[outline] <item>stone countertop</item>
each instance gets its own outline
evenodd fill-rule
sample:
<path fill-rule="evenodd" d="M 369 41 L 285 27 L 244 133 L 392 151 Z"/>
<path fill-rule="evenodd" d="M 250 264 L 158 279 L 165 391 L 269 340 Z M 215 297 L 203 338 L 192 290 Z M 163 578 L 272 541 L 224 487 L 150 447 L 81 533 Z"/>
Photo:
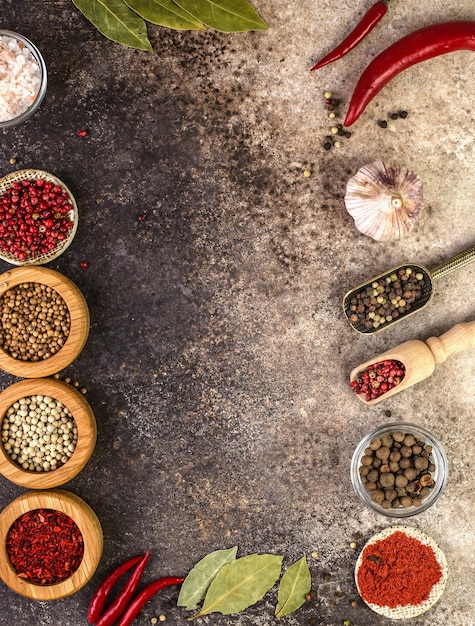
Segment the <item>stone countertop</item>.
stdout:
<path fill-rule="evenodd" d="M 78 626 L 86 623 L 87 605 L 97 584 L 114 565 L 149 548 L 152 554 L 145 579 L 184 574 L 209 551 L 239 545 L 239 555 L 267 552 L 284 556 L 284 568 L 306 554 L 316 596 L 283 624 L 375 626 L 388 622 L 358 601 L 353 569 L 360 549 L 371 535 L 396 522 L 371 512 L 354 496 L 348 469 L 355 445 L 375 426 L 391 421 L 412 421 L 432 430 L 443 443 L 449 459 L 449 481 L 436 505 L 406 522 L 432 535 L 446 553 L 451 574 L 443 598 L 427 613 L 410 621 L 413 626 L 471 626 L 475 623 L 474 508 L 471 475 L 475 450 L 475 352 L 467 351 L 451 357 L 425 381 L 373 407 L 364 406 L 347 387 L 350 369 L 405 340 L 439 335 L 457 323 L 475 318 L 473 265 L 436 281 L 433 300 L 421 313 L 381 333 L 365 337 L 351 330 L 341 310 L 341 299 L 349 288 L 407 260 L 431 267 L 475 243 L 473 201 L 475 153 L 472 78 L 475 72 L 475 54 L 463 50 L 405 70 L 378 95 L 339 146 L 325 152 L 322 146 L 332 124 L 324 107 L 324 92 L 331 89 L 345 111 L 358 75 L 379 51 L 408 32 L 433 21 L 475 18 L 472 0 L 406 2 L 394 0 L 385 19 L 357 50 L 315 74 L 308 71 L 314 61 L 338 42 L 370 4 L 277 0 L 252 3 L 271 27 L 267 32 L 226 35 L 214 32 L 180 33 L 149 25 L 153 53 L 129 49 L 102 37 L 68 0 L 2 0 L 2 26 L 30 37 L 43 52 L 49 72 L 48 93 L 39 111 L 25 124 L 1 132 L 0 174 L 34 166 L 59 176 L 75 194 L 80 212 L 79 230 L 70 248 L 49 266 L 67 275 L 82 290 L 91 311 L 91 333 L 82 354 L 60 375 L 80 382 L 95 413 L 98 427 L 97 447 L 85 470 L 63 487 L 82 497 L 97 513 L 104 530 L 104 555 L 92 582 L 71 597 L 51 603 L 27 600 L 0 583 L 0 626 Z M 357 232 L 343 202 L 347 179 L 361 166 L 379 158 L 393 160 L 416 171 L 424 182 L 425 214 L 407 239 L 379 244 Z M 275 588 L 264 600 L 239 615 L 204 617 L 203 625 L 265 626 L 274 623 Z M 176 592 L 157 595 L 136 620 L 137 626 L 163 614 L 170 625 L 185 625 L 188 613 L 174 606 Z M 24 490 L 1 477 L 1 509 Z M 376 122 L 403 108 L 409 114 L 381 129 Z M 2 373 L 2 389 L 16 380 Z"/>

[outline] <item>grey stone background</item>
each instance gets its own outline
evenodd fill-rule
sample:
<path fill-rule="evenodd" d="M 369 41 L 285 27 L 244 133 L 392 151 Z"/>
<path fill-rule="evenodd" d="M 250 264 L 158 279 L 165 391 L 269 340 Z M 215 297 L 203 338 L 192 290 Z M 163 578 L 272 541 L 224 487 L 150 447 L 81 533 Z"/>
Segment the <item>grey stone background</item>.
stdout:
<path fill-rule="evenodd" d="M 284 567 L 306 554 L 316 599 L 282 621 L 284 625 L 371 626 L 389 623 L 358 602 L 353 575 L 358 552 L 370 536 L 395 522 L 366 510 L 352 491 L 348 469 L 354 448 L 364 435 L 387 420 L 409 420 L 431 429 L 442 441 L 449 459 L 450 479 L 438 504 L 408 522 L 432 536 L 446 552 L 451 574 L 442 600 L 427 613 L 410 621 L 415 626 L 474 626 L 474 509 L 473 488 L 475 351 L 452 356 L 424 382 L 373 407 L 364 406 L 347 387 L 352 367 L 406 340 L 439 335 L 457 323 L 475 318 L 472 265 L 436 282 L 434 298 L 423 311 L 388 330 L 369 337 L 356 334 L 343 317 L 340 300 L 350 287 L 409 260 L 431 267 L 475 243 L 474 199 L 475 161 L 473 96 L 474 52 L 464 51 L 432 59 L 399 75 L 374 100 L 339 148 L 325 152 L 321 146 L 331 124 L 323 104 L 323 93 L 330 89 L 342 102 L 343 116 L 357 78 L 371 58 L 393 41 L 423 25 L 453 19 L 475 19 L 473 0 L 392 1 L 387 17 L 355 52 L 314 74 L 307 70 L 343 37 L 371 4 L 298 0 L 255 0 L 254 5 L 271 27 L 268 32 L 227 35 L 214 32 L 178 33 L 149 25 L 153 53 L 131 50 L 103 38 L 67 0 L 2 0 L 1 26 L 28 35 L 44 53 L 49 72 L 48 94 L 39 112 L 25 124 L 1 133 L 0 174 L 31 166 L 55 173 L 74 191 L 80 210 L 79 230 L 68 252 L 49 265 L 71 278 L 86 296 L 92 319 L 90 338 L 78 359 L 63 373 L 84 385 L 98 424 L 98 444 L 89 465 L 65 487 L 88 501 L 104 527 L 104 554 L 94 579 L 74 596 L 52 603 L 29 601 L 0 584 L 0 625 L 77 626 L 86 623 L 87 605 L 97 584 L 114 565 L 148 548 L 153 552 L 144 580 L 166 575 L 183 575 L 208 552 L 238 544 L 240 556 L 261 551 L 284 555 Z M 385 158 L 414 169 L 424 181 L 425 215 L 408 238 L 386 245 L 359 234 L 344 207 L 345 184 L 361 165 Z M 201 624 L 235 626 L 274 625 L 275 588 L 263 601 L 238 616 L 206 616 Z M 139 626 L 164 613 L 170 625 L 186 624 L 187 613 L 173 606 L 177 594 L 169 590 L 156 597 L 135 621 Z M 0 477 L 2 509 L 24 490 Z M 381 130 L 376 121 L 401 108 L 410 114 Z M 16 380 L 3 373 L 2 389 Z M 76 136 L 81 128 L 89 129 L 88 137 Z"/>

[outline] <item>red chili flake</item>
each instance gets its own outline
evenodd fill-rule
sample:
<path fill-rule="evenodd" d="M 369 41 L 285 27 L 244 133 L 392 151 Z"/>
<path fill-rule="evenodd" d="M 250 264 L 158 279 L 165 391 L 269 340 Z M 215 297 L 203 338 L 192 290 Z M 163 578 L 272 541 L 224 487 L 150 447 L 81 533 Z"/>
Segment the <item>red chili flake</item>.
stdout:
<path fill-rule="evenodd" d="M 144 211 L 144 213 L 142 213 L 137 216 L 137 220 L 141 222 L 142 222 L 146 221 L 147 217 L 147 215 Z"/>
<path fill-rule="evenodd" d="M 86 129 L 82 129 L 78 131 L 77 134 L 80 137 L 84 137 L 88 135 L 88 130 Z"/>
<path fill-rule="evenodd" d="M 89 262 L 87 261 L 83 261 L 79 263 L 81 264 L 80 265 L 81 269 L 86 270 L 89 266 Z"/>
<path fill-rule="evenodd" d="M 406 371 L 403 363 L 396 360 L 387 359 L 383 361 L 369 365 L 365 371 L 358 373 L 356 380 L 352 381 L 350 385 L 356 394 L 365 394 L 365 399 L 368 402 L 377 398 L 390 390 L 396 386 L 403 380 Z"/>
<path fill-rule="evenodd" d="M 83 537 L 75 521 L 63 512 L 49 509 L 35 509 L 24 514 L 12 524 L 6 538 L 6 548 L 9 559 L 18 576 L 36 584 L 46 585 L 59 583 L 74 573 L 78 568 L 82 560 L 84 553 Z"/>

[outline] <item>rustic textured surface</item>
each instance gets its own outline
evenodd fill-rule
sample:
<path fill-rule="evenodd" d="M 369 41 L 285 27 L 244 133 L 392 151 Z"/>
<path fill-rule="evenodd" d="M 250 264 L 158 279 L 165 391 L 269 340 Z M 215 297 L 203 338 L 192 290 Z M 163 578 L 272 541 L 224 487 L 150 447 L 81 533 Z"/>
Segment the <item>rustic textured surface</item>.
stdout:
<path fill-rule="evenodd" d="M 347 388 L 350 369 L 404 340 L 440 334 L 458 322 L 475 318 L 473 266 L 438 281 L 432 303 L 409 320 L 368 338 L 351 330 L 341 311 L 341 298 L 350 287 L 408 259 L 431 267 L 475 242 L 473 211 L 475 165 L 473 93 L 474 53 L 457 51 L 406 71 L 382 91 L 338 148 L 325 152 L 321 146 L 331 124 L 322 102 L 327 88 L 341 98 L 343 115 L 358 75 L 374 55 L 402 35 L 433 21 L 475 18 L 472 0 L 405 2 L 394 0 L 386 19 L 362 46 L 341 61 L 311 74 L 308 67 L 346 33 L 371 2 L 261 0 L 254 3 L 271 27 L 268 32 L 231 35 L 212 33 L 177 33 L 150 26 L 153 54 L 126 49 L 99 35 L 68 0 L 2 0 L 2 26 L 28 35 L 44 53 L 49 72 L 48 94 L 39 112 L 23 126 L 2 132 L 1 174 L 23 167 L 40 167 L 60 177 L 76 195 L 80 213 L 80 227 L 71 248 L 50 266 L 71 278 L 85 294 L 91 313 L 91 335 L 81 356 L 63 373 L 84 385 L 98 422 L 98 444 L 90 464 L 65 487 L 85 499 L 100 517 L 105 537 L 104 557 L 92 582 L 74 596 L 52 604 L 29 601 L 0 585 L 0 625 L 77 626 L 86 623 L 86 608 L 94 588 L 114 564 L 149 547 L 153 553 L 145 578 L 185 573 L 207 552 L 237 544 L 241 555 L 266 551 L 285 555 L 284 566 L 307 554 L 317 598 L 284 621 L 288 624 L 376 626 L 387 622 L 356 600 L 353 571 L 358 552 L 367 538 L 392 522 L 365 509 L 352 492 L 348 469 L 354 447 L 370 429 L 391 419 L 413 421 L 431 429 L 442 440 L 449 458 L 450 476 L 446 490 L 436 506 L 408 522 L 435 538 L 447 555 L 451 575 L 443 598 L 429 613 L 410 621 L 415 626 L 470 626 L 475 622 L 473 549 L 475 542 L 473 491 L 475 351 L 463 353 L 440 365 L 429 379 L 375 407 L 364 406 Z M 378 158 L 392 159 L 417 171 L 424 181 L 425 214 L 407 240 L 378 244 L 357 233 L 343 203 L 346 180 L 362 165 Z M 238 616 L 211 616 L 200 621 L 208 625 L 267 626 L 274 621 L 275 590 L 262 602 Z M 137 619 L 138 626 L 163 613 L 170 625 L 186 624 L 187 613 L 170 605 L 176 596 L 171 591 L 156 598 Z M 1 478 L 1 508 L 23 490 Z M 375 122 L 402 108 L 410 114 L 381 130 Z M 3 374 L 2 388 L 15 380 Z M 76 136 L 83 127 L 90 131 L 87 137 Z"/>

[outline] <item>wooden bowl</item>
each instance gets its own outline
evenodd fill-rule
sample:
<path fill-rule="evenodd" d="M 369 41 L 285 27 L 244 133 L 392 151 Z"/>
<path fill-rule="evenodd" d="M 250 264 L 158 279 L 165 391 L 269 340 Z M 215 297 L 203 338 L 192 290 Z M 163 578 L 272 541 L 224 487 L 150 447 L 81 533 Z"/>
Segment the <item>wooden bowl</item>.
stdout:
<path fill-rule="evenodd" d="M 86 301 L 83 295 L 73 282 L 59 272 L 46 268 L 34 266 L 25 266 L 10 270 L 0 275 L 0 296 L 13 287 L 25 283 L 37 283 L 47 285 L 56 291 L 64 300 L 68 308 L 70 316 L 70 332 L 62 348 L 48 359 L 37 361 L 22 361 L 11 356 L 4 350 L 0 348 L 0 368 L 13 375 L 24 378 L 39 378 L 59 372 L 75 360 L 82 350 L 86 342 L 89 333 L 90 321 L 89 312 Z"/>
<path fill-rule="evenodd" d="M 96 570 L 102 555 L 103 543 L 103 535 L 101 525 L 94 511 L 79 497 L 69 492 L 62 490 L 49 490 L 24 493 L 8 505 L 0 515 L 0 578 L 13 590 L 22 595 L 35 600 L 55 600 L 71 595 L 83 587 L 91 578 Z M 18 577 L 9 559 L 6 547 L 6 540 L 10 529 L 15 520 L 27 512 L 41 508 L 60 511 L 72 518 L 78 526 L 84 540 L 84 554 L 79 568 L 68 578 L 56 584 L 50 585 L 34 584 L 23 578 Z"/>
<path fill-rule="evenodd" d="M 0 442 L 0 473 L 9 480 L 24 487 L 32 489 L 46 489 L 64 484 L 78 474 L 86 464 L 91 456 L 95 447 L 97 432 L 95 417 L 91 408 L 81 393 L 66 383 L 52 378 L 30 379 L 21 381 L 12 385 L 0 393 L 0 425 L 8 409 L 20 398 L 38 394 L 49 396 L 63 403 L 69 410 L 74 418 L 78 431 L 76 446 L 71 456 L 65 464 L 53 470 L 41 472 L 26 470 L 12 460 Z"/>

